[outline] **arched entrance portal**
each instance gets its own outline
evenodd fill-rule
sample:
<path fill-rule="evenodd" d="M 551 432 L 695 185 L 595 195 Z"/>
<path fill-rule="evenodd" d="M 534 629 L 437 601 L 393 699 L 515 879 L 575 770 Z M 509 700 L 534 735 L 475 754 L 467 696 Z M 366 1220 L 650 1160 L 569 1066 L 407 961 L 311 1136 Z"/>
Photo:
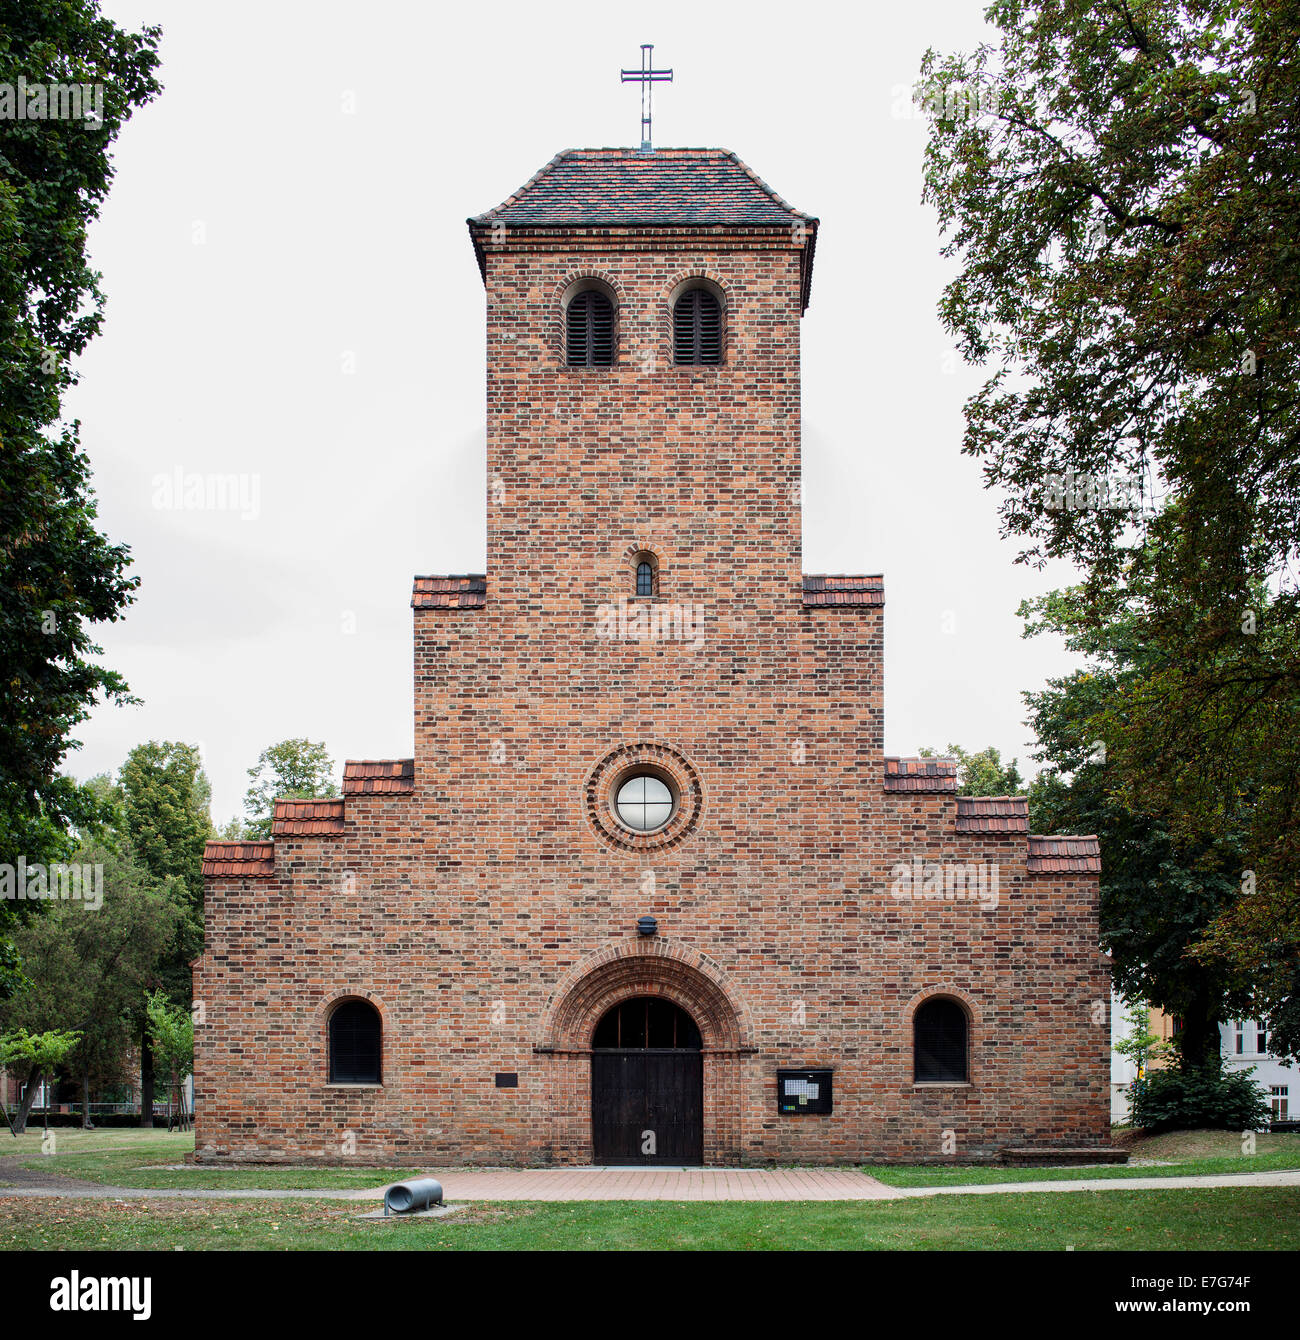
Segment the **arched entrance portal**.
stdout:
<path fill-rule="evenodd" d="M 689 1012 L 664 997 L 638 996 L 620 1001 L 601 1016 L 591 1039 L 592 1124 L 593 1158 L 596 1164 L 697 1165 L 703 1163 L 703 1061 L 701 1032 Z"/>
<path fill-rule="evenodd" d="M 707 1166 L 740 1164 L 743 1146 L 741 1103 L 744 1065 L 754 1051 L 752 1018 L 741 996 L 719 965 L 693 947 L 657 935 L 605 947 L 573 965 L 555 986 L 539 1021 L 537 1051 L 551 1057 L 549 1088 L 551 1096 L 549 1156 L 556 1163 L 587 1164 L 598 1158 L 593 1119 L 593 1056 L 609 1047 L 607 1032 L 596 1042 L 597 1029 L 618 1004 L 646 996 L 679 1007 L 700 1034 L 703 1081 L 702 1160 Z M 694 1051 L 682 1043 L 686 1035 L 679 1029 L 668 1049 Z M 632 1034 L 615 1030 L 614 1043 L 630 1041 Z M 652 1023 L 648 1041 L 663 1040 Z M 662 1142 L 656 1141 L 658 1157 L 665 1157 Z M 635 1160 L 644 1161 L 638 1147 Z"/>

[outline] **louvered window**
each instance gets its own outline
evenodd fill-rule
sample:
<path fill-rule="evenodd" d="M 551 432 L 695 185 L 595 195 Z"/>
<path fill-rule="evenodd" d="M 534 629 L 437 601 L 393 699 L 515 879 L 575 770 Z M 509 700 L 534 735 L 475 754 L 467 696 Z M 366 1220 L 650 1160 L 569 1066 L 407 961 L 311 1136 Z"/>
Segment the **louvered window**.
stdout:
<path fill-rule="evenodd" d="M 651 562 L 642 560 L 637 566 L 637 580 L 636 595 L 641 596 L 651 596 L 655 595 L 654 584 L 654 570 Z"/>
<path fill-rule="evenodd" d="M 966 1082 L 968 1078 L 968 1064 L 967 1019 L 964 1011 L 954 1000 L 940 998 L 926 1001 L 918 1008 L 914 1017 L 914 1077 L 917 1082 L 929 1081 Z"/>
<path fill-rule="evenodd" d="M 587 290 L 575 296 L 568 305 L 566 321 L 567 360 L 568 366 L 585 367 L 610 366 L 614 361 L 614 306 L 609 297 L 597 290 Z"/>
<path fill-rule="evenodd" d="M 674 308 L 674 332 L 675 362 L 679 365 L 715 365 L 721 363 L 722 345 L 721 305 L 715 294 L 704 288 L 693 288 L 681 295 Z"/>
<path fill-rule="evenodd" d="M 330 1083 L 362 1083 L 377 1084 L 381 1082 L 382 1030 L 380 1016 L 373 1006 L 363 1000 L 346 1000 L 336 1007 L 329 1021 Z"/>

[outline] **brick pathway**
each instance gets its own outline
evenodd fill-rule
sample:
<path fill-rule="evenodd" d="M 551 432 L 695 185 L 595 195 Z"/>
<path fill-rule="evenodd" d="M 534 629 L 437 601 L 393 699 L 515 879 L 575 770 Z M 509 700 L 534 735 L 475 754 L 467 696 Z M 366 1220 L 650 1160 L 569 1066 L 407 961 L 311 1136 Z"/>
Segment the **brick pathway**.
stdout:
<path fill-rule="evenodd" d="M 452 1170 L 430 1174 L 441 1180 L 447 1200 L 545 1200 L 796 1201 L 838 1201 L 892 1199 L 898 1193 L 872 1178 L 850 1169 L 820 1168 L 792 1169 L 751 1169 L 567 1168 L 519 1170 Z"/>
<path fill-rule="evenodd" d="M 557 1169 L 474 1169 L 428 1170 L 442 1183 L 447 1202 L 490 1201 L 666 1200 L 671 1201 L 868 1201 L 951 1195 L 1049 1193 L 1089 1191 L 1150 1191 L 1218 1187 L 1300 1186 L 1300 1170 L 1170 1177 L 1114 1178 L 903 1188 L 892 1188 L 853 1170 L 828 1168 L 786 1169 L 661 1169 L 584 1167 Z M 305 1199 L 368 1202 L 382 1201 L 385 1186 L 351 1189 L 136 1189 L 93 1184 L 35 1170 L 18 1170 L 0 1158 L 0 1180 L 22 1184 L 0 1187 L 0 1199 L 13 1198 L 252 1200 Z"/>

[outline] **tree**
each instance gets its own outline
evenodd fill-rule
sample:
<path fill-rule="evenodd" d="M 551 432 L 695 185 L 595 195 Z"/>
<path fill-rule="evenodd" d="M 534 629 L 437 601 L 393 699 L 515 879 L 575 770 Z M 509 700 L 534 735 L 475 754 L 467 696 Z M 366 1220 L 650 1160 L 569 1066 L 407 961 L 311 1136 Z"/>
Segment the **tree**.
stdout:
<path fill-rule="evenodd" d="M 979 752 L 971 752 L 950 743 L 944 756 L 956 759 L 958 767 L 959 794 L 970 796 L 1005 796 L 1022 794 L 1023 782 L 1016 759 L 1003 765 L 998 750 L 992 745 Z M 918 753 L 923 757 L 938 757 L 937 751 L 923 747 Z"/>
<path fill-rule="evenodd" d="M 134 591 L 126 547 L 111 543 L 97 528 L 89 462 L 79 446 L 79 425 L 60 423 L 64 395 L 77 379 L 71 364 L 100 328 L 104 298 L 86 253 L 86 226 L 97 217 L 112 180 L 110 147 L 133 111 L 157 95 L 157 28 L 129 34 L 102 17 L 94 0 L 5 0 L 0 6 L 0 85 L 16 86 L 82 85 L 102 87 L 102 119 L 29 118 L 14 106 L 0 118 L 0 450 L 0 704 L 0 861 L 50 861 L 66 851 L 66 833 L 93 813 L 93 799 L 58 769 L 74 742 L 71 733 L 100 696 L 120 702 L 131 700 L 122 677 L 100 663 L 91 628 L 118 619 Z M 17 981 L 7 937 L 14 916 L 8 905 L 0 906 L 0 994 Z"/>
<path fill-rule="evenodd" d="M 48 1030 L 34 1035 L 22 1027 L 0 1035 L 0 1066 L 9 1067 L 14 1065 L 25 1066 L 27 1070 L 26 1085 L 17 1116 L 11 1126 L 12 1133 L 17 1136 L 23 1133 L 38 1090 L 43 1082 L 51 1077 L 67 1055 L 78 1044 L 79 1034 L 75 1031 Z M 48 1126 L 48 1102 L 46 1108 L 46 1122 Z"/>
<path fill-rule="evenodd" d="M 1300 797 L 1300 593 L 1297 589 L 1300 517 L 1300 146 L 1294 132 L 1300 89 L 1296 4 L 1259 0 L 997 0 L 987 12 L 1002 38 L 968 55 L 926 55 L 921 79 L 936 114 L 926 154 L 924 198 L 934 205 L 957 271 L 939 310 L 969 361 L 989 367 L 988 381 L 967 405 L 964 451 L 984 462 L 985 484 L 1000 491 L 1003 532 L 1022 541 L 1021 562 L 1070 558 L 1084 570 L 1076 601 L 1097 632 L 1129 617 L 1151 653 L 1110 714 L 1106 793 L 1131 814 L 1146 814 L 1184 858 L 1208 861 L 1242 884 L 1193 951 L 1249 975 L 1277 1037 L 1300 1052 Z M 1225 836 L 1240 847 L 1236 871 L 1223 866 Z"/>
<path fill-rule="evenodd" d="M 245 808 L 248 818 L 244 828 L 244 836 L 252 841 L 271 837 L 274 801 L 287 797 L 330 797 L 339 794 L 332 777 L 333 765 L 325 745 L 299 738 L 285 740 L 263 751 L 255 767 L 249 769 L 250 786 L 245 796 Z"/>
<path fill-rule="evenodd" d="M 202 768 L 197 747 L 181 743 L 151 741 L 131 749 L 119 773 L 123 829 L 134 858 L 159 881 L 177 880 L 185 892 L 183 911 L 167 953 L 160 960 L 149 984 L 159 986 L 174 998 L 189 1002 L 192 992 L 191 962 L 203 949 L 203 899 L 202 854 L 213 829 L 209 811 L 211 786 Z M 153 1083 L 153 1056 L 147 1015 L 141 1006 L 135 1014 L 141 1057 L 141 1124 L 152 1125 Z"/>
<path fill-rule="evenodd" d="M 188 1010 L 170 1005 L 161 991 L 155 991 L 146 996 L 146 1004 L 151 1042 L 159 1059 L 170 1076 L 173 1111 L 180 1111 L 184 1116 L 181 1086 L 193 1069 L 194 1053 L 194 1025 L 192 1015 Z"/>
<path fill-rule="evenodd" d="M 191 906 L 201 913 L 203 891 L 202 852 L 213 831 L 209 810 L 211 789 L 196 746 L 178 743 L 151 741 L 132 748 L 119 772 L 119 782 L 123 800 L 123 824 L 130 837 L 134 857 L 159 879 L 178 877 L 186 885 Z"/>
<path fill-rule="evenodd" d="M 1126 1015 L 1130 1031 L 1114 1045 L 1114 1050 L 1133 1061 L 1137 1079 L 1145 1078 L 1151 1058 L 1162 1059 L 1168 1050 L 1168 1044 L 1162 1042 L 1158 1036 L 1150 1031 L 1150 1007 L 1143 1001 L 1128 1001 Z"/>
<path fill-rule="evenodd" d="M 1197 958 L 1194 952 L 1218 917 L 1232 908 L 1240 893 L 1238 876 L 1248 820 L 1244 804 L 1212 839 L 1178 832 L 1139 804 L 1112 767 L 1110 745 L 1124 730 L 1126 704 L 1135 684 L 1140 686 L 1163 653 L 1145 641 L 1139 617 L 1131 610 L 1098 629 L 1081 590 L 1072 587 L 1025 603 L 1021 608 L 1026 637 L 1051 632 L 1063 637 L 1068 649 L 1087 658 L 1085 668 L 1048 682 L 1044 690 L 1023 694 L 1045 767 L 1029 790 L 1031 829 L 1043 833 L 1097 833 L 1101 845 L 1100 926 L 1102 941 L 1111 953 L 1115 985 L 1124 997 L 1144 999 L 1183 1019 L 1180 1046 L 1188 1057 L 1203 1062 L 1220 1051 L 1218 1024 L 1249 1001 L 1246 978 L 1228 962 Z"/>
<path fill-rule="evenodd" d="M 101 900 L 97 908 L 87 900 L 51 900 L 16 930 L 15 939 L 28 973 L 25 985 L 0 1007 L 0 1025 L 37 1032 L 75 1031 L 80 1042 L 69 1060 L 81 1077 L 84 1096 L 92 1075 L 115 1072 L 135 1033 L 135 1018 L 144 989 L 154 980 L 185 913 L 186 892 L 178 878 L 159 883 L 128 855 L 99 844 L 90 844 L 72 853 L 80 866 L 98 872 Z"/>

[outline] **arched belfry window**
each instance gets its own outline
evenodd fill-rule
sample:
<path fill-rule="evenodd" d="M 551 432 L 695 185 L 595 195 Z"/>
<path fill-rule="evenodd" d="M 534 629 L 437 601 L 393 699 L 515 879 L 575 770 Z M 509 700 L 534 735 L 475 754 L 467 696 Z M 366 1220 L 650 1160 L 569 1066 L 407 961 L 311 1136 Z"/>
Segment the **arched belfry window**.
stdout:
<path fill-rule="evenodd" d="M 329 1018 L 329 1082 L 339 1084 L 380 1084 L 382 1069 L 382 1025 L 379 1013 L 368 1001 L 357 999 L 341 1001 Z"/>
<path fill-rule="evenodd" d="M 963 1083 L 968 1081 L 968 1024 L 966 1012 L 957 1001 L 943 996 L 923 1001 L 914 1014 L 914 1081 L 919 1082 Z"/>
<path fill-rule="evenodd" d="M 699 366 L 720 364 L 722 360 L 722 307 L 719 298 L 711 289 L 701 286 L 689 288 L 679 296 L 673 308 L 674 360 L 677 365 Z"/>
<path fill-rule="evenodd" d="M 588 288 L 574 295 L 566 308 L 566 361 L 569 366 L 578 367 L 611 366 L 614 362 L 614 302 L 604 291 L 596 288 Z"/>
<path fill-rule="evenodd" d="M 648 551 L 643 551 L 633 556 L 636 582 L 636 595 L 640 598 L 659 595 L 658 564 L 656 556 Z"/>

